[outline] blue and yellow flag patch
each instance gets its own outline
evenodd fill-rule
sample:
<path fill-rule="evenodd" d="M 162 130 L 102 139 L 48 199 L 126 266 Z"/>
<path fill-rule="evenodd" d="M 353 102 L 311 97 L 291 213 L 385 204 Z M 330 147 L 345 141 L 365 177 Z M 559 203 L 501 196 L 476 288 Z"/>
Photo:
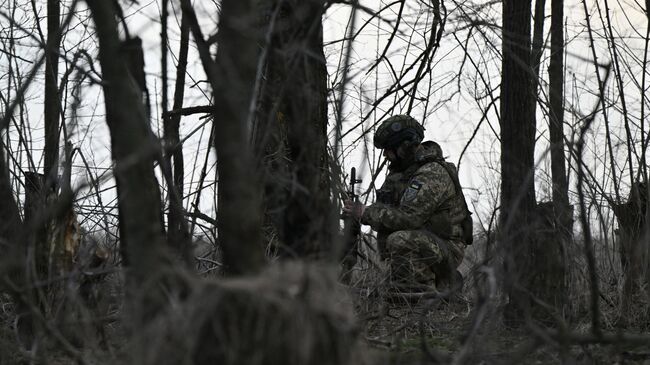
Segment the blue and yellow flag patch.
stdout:
<path fill-rule="evenodd" d="M 407 188 L 404 192 L 402 196 L 401 203 L 407 203 L 413 201 L 416 197 L 423 184 L 420 182 L 416 180 L 412 180 L 409 184 Z"/>

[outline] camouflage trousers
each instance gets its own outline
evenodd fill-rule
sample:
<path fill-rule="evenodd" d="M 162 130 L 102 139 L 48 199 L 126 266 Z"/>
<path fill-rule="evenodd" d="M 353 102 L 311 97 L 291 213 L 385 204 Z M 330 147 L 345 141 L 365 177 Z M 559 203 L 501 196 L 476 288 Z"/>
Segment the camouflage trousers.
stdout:
<path fill-rule="evenodd" d="M 445 240 L 426 230 L 404 230 L 391 233 L 386 239 L 386 249 L 390 267 L 390 280 L 399 286 L 435 288 L 437 279 L 448 276 L 450 272 L 455 270 L 462 260 L 463 252 L 462 246 L 452 241 Z"/>

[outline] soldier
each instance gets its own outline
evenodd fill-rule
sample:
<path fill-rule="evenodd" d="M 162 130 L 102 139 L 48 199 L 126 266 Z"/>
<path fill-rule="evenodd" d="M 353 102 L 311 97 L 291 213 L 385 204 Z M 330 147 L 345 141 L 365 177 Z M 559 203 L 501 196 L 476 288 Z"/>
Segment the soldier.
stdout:
<path fill-rule="evenodd" d="M 463 258 L 465 246 L 471 238 L 471 220 L 453 164 L 445 162 L 440 145 L 431 141 L 422 142 L 425 129 L 413 118 L 407 115 L 395 115 L 382 122 L 376 131 L 374 138 L 374 146 L 383 150 L 383 154 L 389 161 L 389 173 L 383 185 L 377 192 L 377 202 L 367 207 L 358 202 L 346 201 L 344 205 L 344 213 L 349 214 L 370 226 L 378 233 L 378 246 L 382 259 L 389 260 L 390 278 L 394 285 L 411 289 L 428 290 L 436 289 L 443 290 L 462 283 L 462 278 L 456 270 Z M 463 232 L 466 220 L 470 219 L 470 232 Z"/>

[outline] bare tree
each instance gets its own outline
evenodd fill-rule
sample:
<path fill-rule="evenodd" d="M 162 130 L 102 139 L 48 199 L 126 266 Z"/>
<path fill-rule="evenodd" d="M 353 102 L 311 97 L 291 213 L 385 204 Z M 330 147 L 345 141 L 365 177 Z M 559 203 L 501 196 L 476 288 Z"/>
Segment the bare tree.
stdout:
<path fill-rule="evenodd" d="M 143 102 L 143 91 L 137 80 L 136 73 L 141 72 L 144 65 L 134 61 L 133 53 L 142 52 L 139 40 L 133 38 L 122 41 L 118 38 L 117 21 L 118 11 L 114 2 L 88 0 L 88 5 L 92 13 L 99 45 L 99 61 L 102 69 L 103 87 L 106 111 L 106 119 L 110 132 L 118 197 L 120 238 L 120 245 L 124 263 L 129 270 L 127 279 L 132 308 L 131 314 L 141 325 L 162 306 L 162 294 L 160 286 L 165 265 L 164 235 L 161 217 L 161 206 L 159 188 L 153 169 L 154 157 L 159 149 L 148 124 L 147 114 Z"/>
<path fill-rule="evenodd" d="M 567 245 L 569 245 L 572 237 L 572 224 L 573 216 L 568 195 L 569 189 L 566 170 L 566 159 L 564 145 L 564 71 L 564 0 L 551 0 L 551 53 L 549 67 L 549 124 L 551 164 L 552 177 L 553 219 L 554 234 L 552 240 L 544 242 L 550 246 L 550 265 L 548 273 L 555 273 L 549 280 L 555 281 L 556 286 L 550 289 L 545 298 L 558 308 L 562 308 L 566 303 L 567 297 L 566 270 Z"/>
<path fill-rule="evenodd" d="M 45 60 L 45 99 L 44 103 L 45 137 L 44 166 L 44 174 L 51 185 L 57 180 L 59 156 L 59 133 L 60 105 L 58 85 L 59 55 L 59 48 L 61 36 L 60 25 L 60 1 L 52 0 L 48 0 L 47 3 L 47 36 Z"/>
<path fill-rule="evenodd" d="M 26 274 L 26 247 L 21 244 L 21 236 L 24 232 L 22 223 L 14 196 L 5 157 L 5 145 L 0 140 L 0 199 L 4 204 L 0 204 L 0 249 L 3 254 L 0 266 L 0 287 L 2 291 L 11 293 L 16 304 L 16 320 L 18 339 L 23 345 L 30 346 L 33 339 L 33 323 L 28 303 L 30 291 L 25 290 L 28 286 Z"/>
<path fill-rule="evenodd" d="M 38 363 L 67 356 L 78 363 L 115 362 L 130 357 L 138 363 L 212 363 L 217 362 L 346 363 L 361 327 L 365 326 L 368 343 L 399 351 L 417 331 L 423 356 L 437 363 L 479 362 L 485 352 L 517 364 L 544 352 L 566 363 L 602 345 L 648 344 L 648 335 L 631 335 L 631 329 L 643 327 L 648 271 L 647 96 L 647 59 L 650 29 L 621 31 L 617 15 L 638 26 L 649 18 L 643 3 L 583 0 L 585 19 L 564 12 L 564 0 L 417 1 L 229 0 L 210 2 L 181 1 L 183 13 L 178 25 L 168 13 L 178 2 L 159 0 L 142 7 L 116 1 L 86 0 L 90 9 L 74 9 L 75 2 L 2 0 L 0 35 L 0 103 L 5 107 L 1 120 L 0 171 L 0 325 L 0 364 L 13 360 Z M 364 235 L 353 279 L 338 285 L 333 262 L 311 262 L 337 243 L 332 202 L 340 188 L 339 164 L 354 162 L 369 189 L 360 196 L 371 200 L 384 163 L 368 138 L 378 121 L 393 113 L 410 113 L 427 124 L 427 136 L 437 139 L 451 157 L 460 149 L 467 183 L 473 182 L 476 223 L 489 227 L 477 234 L 461 270 L 475 291 L 464 291 L 470 315 L 455 313 L 450 335 L 462 337 L 461 347 L 436 351 L 430 336 L 441 329 L 438 319 L 457 307 L 453 300 L 441 307 L 438 293 L 426 293 L 427 315 L 410 315 L 410 307 L 384 302 L 384 271 L 371 236 Z M 52 270 L 58 226 L 73 208 L 78 212 L 89 247 L 106 247 L 107 259 L 91 269 L 76 262 L 72 270 Z M 531 341 L 515 351 L 503 348 L 501 336 L 521 338 L 521 332 L 486 331 L 498 293 L 491 243 L 496 236 L 505 255 L 505 288 L 511 297 L 506 319 L 525 320 Z M 152 131 L 144 93 L 153 80 L 160 86 L 164 146 Z M 162 23 L 161 42 L 138 38 L 127 25 L 146 16 Z M 85 296 L 96 292 L 110 297 L 110 316 L 99 315 Z M 106 320 L 112 322 L 106 349 L 92 347 Z M 571 204 L 579 204 L 581 236 L 572 237 Z M 178 60 L 173 96 L 167 86 L 167 61 Z M 54 305 L 42 294 L 64 286 L 69 290 Z M 162 58 L 144 72 L 145 53 L 160 50 Z M 621 333 L 611 333 L 621 293 Z M 207 238 L 200 256 L 194 257 L 192 239 Z M 172 257 L 180 249 L 188 263 L 200 262 L 202 266 L 180 265 Z M 15 329 L 24 351 L 6 351 L 13 343 Z M 323 41 L 324 20 L 333 32 L 341 35 Z M 265 248 L 287 260 L 266 262 Z M 214 149 L 217 157 L 217 180 L 211 180 Z M 644 355 L 626 350 L 616 361 Z M 64 179 L 55 190 L 53 186 L 62 164 Z M 99 131 L 105 116 L 111 140 Z M 492 232 L 501 199 L 498 236 Z M 59 131 L 70 144 L 61 152 Z M 203 233 L 185 227 L 189 218 Z M 549 150 L 534 149 L 545 144 L 548 125 Z M 40 26 L 47 8 L 48 31 Z M 46 129 L 35 128 L 34 120 L 45 121 Z M 178 45 L 177 59 L 165 54 Z M 167 187 L 168 211 L 160 190 Z M 124 288 L 127 306 L 118 306 Z M 198 119 L 184 117 L 197 112 L 205 115 Z M 606 85 L 610 70 L 616 84 Z M 327 126 L 328 110 L 336 125 Z M 204 70 L 196 67 L 196 50 Z M 581 73 L 586 63 L 596 67 Z M 553 201 L 536 203 L 536 196 Z M 501 132 L 492 123 L 500 118 Z M 425 297 L 405 294 L 406 300 Z M 205 105 L 186 105 L 200 99 Z M 169 42 L 179 33 L 180 43 Z"/>
<path fill-rule="evenodd" d="M 265 168 L 265 208 L 280 238 L 280 253 L 284 256 L 300 257 L 318 255 L 324 248 L 323 243 L 330 241 L 330 196 L 327 149 L 327 73 L 323 51 L 322 28 L 323 2 L 319 0 L 303 1 L 276 1 L 265 6 L 268 20 L 268 43 L 265 52 L 263 82 L 260 91 L 260 112 L 255 124 L 254 139 Z"/>
<path fill-rule="evenodd" d="M 166 145 L 165 161 L 167 166 L 173 166 L 172 175 L 173 185 L 168 187 L 169 191 L 169 208 L 167 224 L 168 228 L 168 239 L 172 244 L 180 249 L 186 261 L 191 262 L 189 246 L 189 233 L 182 223 L 184 219 L 181 203 L 184 191 L 184 170 L 183 151 L 179 134 L 181 117 L 180 113 L 167 114 L 165 109 L 163 113 L 164 123 L 164 137 Z M 182 16 L 180 31 L 180 45 L 174 92 L 173 110 L 179 110 L 183 107 L 189 44 L 189 27 L 186 16 Z M 168 45 L 163 40 L 163 49 Z M 173 198 L 174 194 L 178 198 Z"/>
<path fill-rule="evenodd" d="M 219 30 L 215 38 L 220 48 L 214 60 L 205 41 L 192 6 L 188 0 L 182 0 L 183 14 L 188 17 L 191 31 L 197 45 L 201 61 L 213 90 L 215 114 L 214 119 L 214 142 L 217 153 L 218 185 L 217 226 L 227 272 L 234 275 L 257 272 L 262 266 L 264 249 L 261 244 L 261 224 L 259 180 L 255 171 L 252 151 L 248 141 L 248 129 L 252 105 L 251 99 L 257 74 L 259 31 L 255 25 L 255 1 L 226 0 L 222 4 L 220 15 Z"/>
<path fill-rule="evenodd" d="M 513 304 L 507 314 L 520 319 L 524 311 L 529 309 L 529 299 L 518 286 L 535 291 L 535 279 L 539 278 L 536 271 L 535 255 L 538 250 L 534 233 L 536 203 L 534 185 L 534 173 L 535 119 L 534 112 L 533 75 L 529 67 L 531 56 L 531 35 L 530 31 L 531 1 L 506 0 L 503 4 L 503 52 L 500 108 L 501 112 L 501 214 L 500 219 L 501 235 L 507 256 L 505 270 L 507 291 Z"/>

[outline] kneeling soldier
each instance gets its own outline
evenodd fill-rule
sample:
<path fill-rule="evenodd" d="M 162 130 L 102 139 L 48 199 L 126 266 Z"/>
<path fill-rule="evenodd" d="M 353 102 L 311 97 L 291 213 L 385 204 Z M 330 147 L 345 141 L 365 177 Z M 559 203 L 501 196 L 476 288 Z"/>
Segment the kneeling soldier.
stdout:
<path fill-rule="evenodd" d="M 387 119 L 377 129 L 374 138 L 374 146 L 383 150 L 383 155 L 390 161 L 388 177 L 377 193 L 377 202 L 367 207 L 357 202 L 345 201 L 344 211 L 377 231 L 379 253 L 389 262 L 391 281 L 396 285 L 423 290 L 450 289 L 450 285 L 463 285 L 458 280 L 457 268 L 463 258 L 465 245 L 471 243 L 471 219 L 459 184 L 455 167 L 444 160 L 440 146 L 432 141 L 423 142 L 424 128 L 412 117 L 405 115 L 397 115 Z"/>

